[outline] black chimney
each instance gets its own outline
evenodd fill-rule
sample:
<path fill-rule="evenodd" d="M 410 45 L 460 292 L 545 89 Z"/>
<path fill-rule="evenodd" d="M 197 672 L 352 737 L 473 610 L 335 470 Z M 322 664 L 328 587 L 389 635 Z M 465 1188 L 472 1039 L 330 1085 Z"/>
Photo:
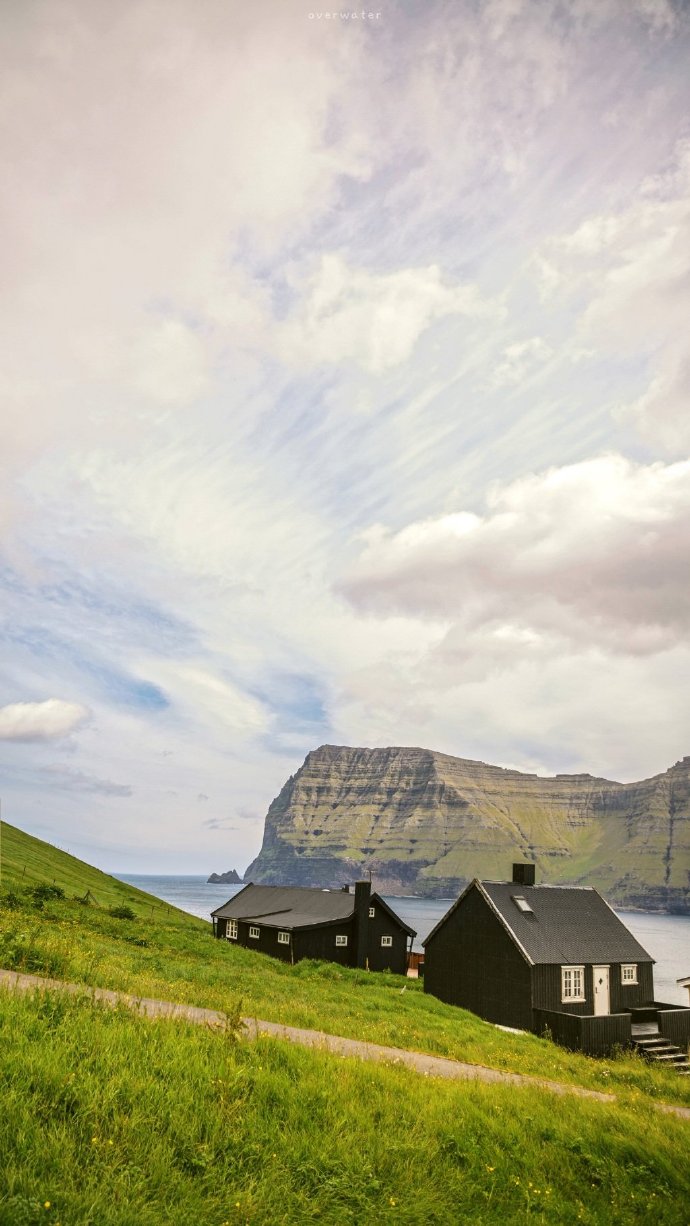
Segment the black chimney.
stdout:
<path fill-rule="evenodd" d="M 535 883 L 535 865 L 532 863 L 514 863 L 512 867 L 512 883 L 527 886 L 533 886 Z"/>
<path fill-rule="evenodd" d="M 354 909 L 355 929 L 355 966 L 363 969 L 367 966 L 368 948 L 369 916 L 369 910 L 371 890 L 371 881 L 356 881 L 355 886 L 355 905 Z"/>

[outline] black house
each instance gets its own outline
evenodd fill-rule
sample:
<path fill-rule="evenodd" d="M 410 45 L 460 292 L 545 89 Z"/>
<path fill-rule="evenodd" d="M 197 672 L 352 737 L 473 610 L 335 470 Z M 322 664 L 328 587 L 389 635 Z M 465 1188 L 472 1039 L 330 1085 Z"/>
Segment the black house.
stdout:
<path fill-rule="evenodd" d="M 548 1030 L 557 1042 L 595 1054 L 631 1041 L 631 1026 L 658 1008 L 669 1010 L 668 1024 L 677 1025 L 669 1015 L 678 1012 L 676 1007 L 654 1005 L 653 960 L 594 888 L 534 885 L 534 865 L 513 865 L 513 882 L 472 881 L 425 940 L 425 990 L 447 1002 L 462 1007 L 491 1022 L 538 1033 Z M 690 1010 L 683 1010 L 682 1027 L 688 1026 Z"/>
<path fill-rule="evenodd" d="M 416 935 L 371 888 L 370 882 L 356 882 L 353 893 L 347 887 L 334 891 L 311 888 L 268 886 L 249 884 L 225 904 L 212 913 L 214 936 L 294 963 L 304 957 L 332 961 L 348 966 L 406 974 L 408 946 Z"/>

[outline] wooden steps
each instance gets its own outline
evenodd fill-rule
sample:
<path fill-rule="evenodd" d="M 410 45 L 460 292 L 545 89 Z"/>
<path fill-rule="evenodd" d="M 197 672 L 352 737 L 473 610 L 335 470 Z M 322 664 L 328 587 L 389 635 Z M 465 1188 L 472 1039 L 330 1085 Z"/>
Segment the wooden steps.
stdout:
<path fill-rule="evenodd" d="M 644 1033 L 633 1033 L 633 1043 L 640 1054 L 647 1060 L 661 1063 L 674 1068 L 681 1076 L 690 1076 L 690 1063 L 686 1054 L 678 1047 L 670 1042 L 658 1032 L 658 1028 L 653 1032 L 649 1026 L 644 1026 Z M 640 1032 L 643 1027 L 639 1027 Z"/>

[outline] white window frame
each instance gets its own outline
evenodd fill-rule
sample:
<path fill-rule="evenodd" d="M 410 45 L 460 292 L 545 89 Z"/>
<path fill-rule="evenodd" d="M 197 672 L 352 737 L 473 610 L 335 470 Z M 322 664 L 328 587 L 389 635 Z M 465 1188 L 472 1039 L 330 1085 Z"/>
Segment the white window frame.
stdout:
<path fill-rule="evenodd" d="M 248 935 L 250 939 L 260 939 L 260 927 L 255 925 L 250 925 Z"/>
<path fill-rule="evenodd" d="M 383 935 L 381 938 L 381 947 L 388 948 L 392 947 L 393 943 L 393 938 L 389 935 Z"/>
<path fill-rule="evenodd" d="M 633 986 L 638 984 L 638 968 L 637 964 L 621 964 L 621 984 L 624 986 Z"/>
<path fill-rule="evenodd" d="M 226 920 L 226 931 L 225 935 L 227 940 L 238 940 L 238 924 L 237 920 L 231 919 Z"/>
<path fill-rule="evenodd" d="M 346 947 L 348 944 L 348 936 L 341 934 L 336 934 L 335 939 L 335 943 L 336 947 Z"/>
<path fill-rule="evenodd" d="M 369 918 L 374 918 L 376 913 L 375 911 L 375 907 L 370 905 L 369 910 Z"/>
<path fill-rule="evenodd" d="M 561 966 L 561 979 L 561 1003 L 581 1003 L 586 1000 L 585 991 L 585 969 L 583 964 L 576 966 Z"/>
<path fill-rule="evenodd" d="M 277 938 L 279 944 L 290 945 L 290 933 L 286 931 L 278 931 Z"/>

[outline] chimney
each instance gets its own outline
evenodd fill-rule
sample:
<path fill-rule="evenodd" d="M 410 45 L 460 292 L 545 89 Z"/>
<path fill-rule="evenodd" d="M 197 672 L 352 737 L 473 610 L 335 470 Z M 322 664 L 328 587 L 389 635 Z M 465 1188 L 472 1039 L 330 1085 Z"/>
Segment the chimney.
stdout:
<path fill-rule="evenodd" d="M 354 914 L 355 924 L 355 966 L 363 969 L 367 966 L 368 950 L 369 918 L 369 910 L 371 891 L 371 881 L 356 881 L 354 894 L 355 898 Z"/>
<path fill-rule="evenodd" d="M 535 883 L 535 865 L 532 863 L 514 863 L 512 867 L 512 883 L 527 886 L 533 886 Z"/>

